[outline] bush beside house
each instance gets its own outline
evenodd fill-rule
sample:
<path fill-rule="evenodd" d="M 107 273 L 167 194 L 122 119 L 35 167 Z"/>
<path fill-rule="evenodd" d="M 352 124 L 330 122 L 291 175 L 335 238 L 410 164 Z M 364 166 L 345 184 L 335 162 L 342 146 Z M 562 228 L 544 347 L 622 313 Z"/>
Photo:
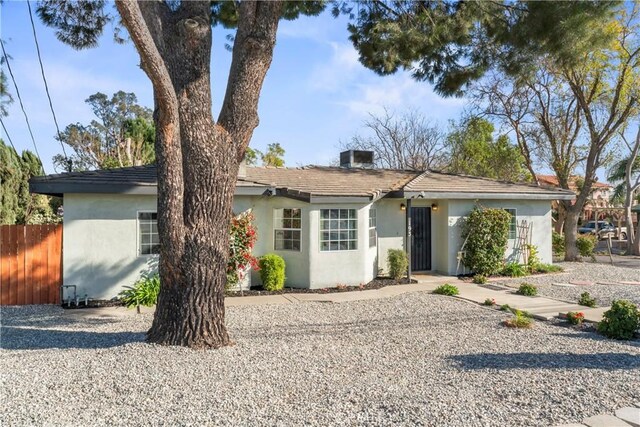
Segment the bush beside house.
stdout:
<path fill-rule="evenodd" d="M 286 277 L 285 276 L 285 262 L 283 258 L 275 254 L 268 254 L 260 258 L 259 262 L 260 274 L 264 289 L 268 291 L 277 291 L 283 289 Z"/>
<path fill-rule="evenodd" d="M 506 210 L 499 209 L 475 207 L 469 215 L 463 225 L 462 236 L 466 241 L 464 249 L 463 262 L 473 273 L 489 276 L 498 272 L 502 269 L 504 255 L 507 248 L 509 228 L 511 216 Z"/>

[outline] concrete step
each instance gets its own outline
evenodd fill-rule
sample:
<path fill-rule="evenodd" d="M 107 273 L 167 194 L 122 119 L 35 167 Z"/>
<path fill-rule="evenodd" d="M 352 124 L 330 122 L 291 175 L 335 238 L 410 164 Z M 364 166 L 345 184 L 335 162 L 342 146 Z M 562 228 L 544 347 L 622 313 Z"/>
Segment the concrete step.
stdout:
<path fill-rule="evenodd" d="M 640 408 L 629 407 L 625 407 L 615 411 L 615 416 L 619 418 L 628 423 L 634 427 L 640 427 Z"/>
<path fill-rule="evenodd" d="M 584 419 L 583 423 L 589 427 L 630 427 L 631 425 L 616 417 L 611 415 L 598 415 L 590 417 Z"/>

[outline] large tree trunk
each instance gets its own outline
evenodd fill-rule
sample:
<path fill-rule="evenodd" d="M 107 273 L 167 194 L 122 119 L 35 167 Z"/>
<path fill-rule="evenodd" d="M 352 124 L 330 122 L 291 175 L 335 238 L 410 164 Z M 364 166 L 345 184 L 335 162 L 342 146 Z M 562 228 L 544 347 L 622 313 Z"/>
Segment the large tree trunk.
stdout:
<path fill-rule="evenodd" d="M 576 244 L 577 238 L 577 231 L 578 221 L 581 210 L 575 204 L 568 207 L 565 204 L 565 210 L 566 214 L 564 224 L 565 248 L 565 261 L 575 261 L 579 260 L 579 255 Z M 569 202 L 561 202 L 564 203 L 571 203 Z"/>
<path fill-rule="evenodd" d="M 161 245 L 159 268 L 161 287 L 154 319 L 147 340 L 157 344 L 187 346 L 197 348 L 216 348 L 230 344 L 224 320 L 224 294 L 229 245 L 229 226 L 239 164 L 258 122 L 257 105 L 262 84 L 272 58 L 281 5 L 280 1 L 259 3 L 244 1 L 239 5 L 239 17 L 227 90 L 218 122 L 214 122 L 212 114 L 210 73 L 211 35 L 210 1 L 182 2 L 177 10 L 170 10 L 165 3 L 118 0 L 117 7 L 141 57 L 141 64 L 154 86 L 158 183 L 158 228 Z"/>
<path fill-rule="evenodd" d="M 557 219 L 555 225 L 555 231 L 558 233 L 563 233 L 565 223 L 566 215 L 566 211 L 563 204 L 558 202 L 557 207 Z"/>

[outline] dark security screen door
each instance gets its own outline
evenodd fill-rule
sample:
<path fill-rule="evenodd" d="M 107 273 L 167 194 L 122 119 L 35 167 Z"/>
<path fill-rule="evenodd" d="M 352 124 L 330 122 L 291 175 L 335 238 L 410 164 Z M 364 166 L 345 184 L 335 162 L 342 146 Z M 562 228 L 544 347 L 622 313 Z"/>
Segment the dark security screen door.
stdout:
<path fill-rule="evenodd" d="M 431 208 L 425 207 L 413 207 L 411 210 L 412 241 L 411 254 L 411 265 L 412 271 L 422 271 L 431 270 Z"/>

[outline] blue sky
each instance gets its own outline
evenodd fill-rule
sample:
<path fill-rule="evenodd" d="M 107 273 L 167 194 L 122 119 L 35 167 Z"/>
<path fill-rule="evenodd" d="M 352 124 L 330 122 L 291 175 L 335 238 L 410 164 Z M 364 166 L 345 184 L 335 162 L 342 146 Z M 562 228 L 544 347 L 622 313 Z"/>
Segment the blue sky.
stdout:
<path fill-rule="evenodd" d="M 286 150 L 286 164 L 292 166 L 303 164 L 326 164 L 336 158 L 340 141 L 348 141 L 353 134 L 362 130 L 362 122 L 369 112 L 376 113 L 386 106 L 398 112 L 416 108 L 444 127 L 449 119 L 458 119 L 465 105 L 465 99 L 444 99 L 435 94 L 428 83 L 416 82 L 406 72 L 382 78 L 359 64 L 356 52 L 348 39 L 347 24 L 344 18 L 335 19 L 327 12 L 321 16 L 281 22 L 273 61 L 264 84 L 259 106 L 260 122 L 250 146 L 263 150 L 268 143 L 279 142 Z M 119 90 L 136 93 L 140 104 L 153 107 L 151 83 L 138 66 L 139 58 L 132 44 L 119 45 L 112 42 L 112 28 L 108 28 L 98 47 L 90 50 L 76 51 L 57 40 L 52 29 L 43 26 L 36 16 L 36 28 L 53 103 L 61 129 L 74 122 L 88 123 L 94 116 L 84 100 L 98 91 L 110 95 Z M 51 157 L 61 152 L 60 144 L 53 138 L 56 133 L 39 69 L 26 2 L 6 1 L 1 5 L 0 34 L 11 57 L 12 66 L 33 130 L 37 145 L 47 173 L 53 173 Z M 224 94 L 231 55 L 224 47 L 228 30 L 215 28 L 212 57 L 212 84 L 214 117 L 216 117 Z M 5 121 L 8 131 L 18 150 L 33 148 L 21 110 L 16 98 Z"/>

